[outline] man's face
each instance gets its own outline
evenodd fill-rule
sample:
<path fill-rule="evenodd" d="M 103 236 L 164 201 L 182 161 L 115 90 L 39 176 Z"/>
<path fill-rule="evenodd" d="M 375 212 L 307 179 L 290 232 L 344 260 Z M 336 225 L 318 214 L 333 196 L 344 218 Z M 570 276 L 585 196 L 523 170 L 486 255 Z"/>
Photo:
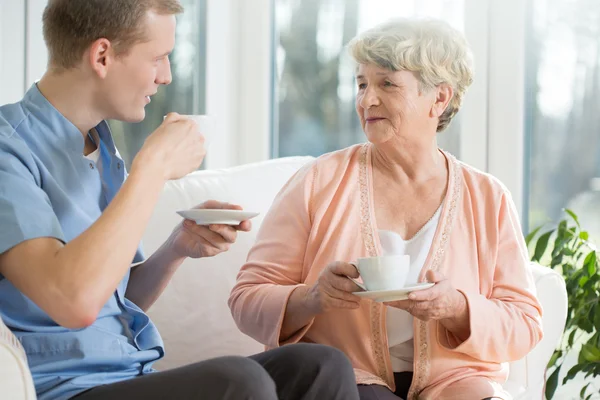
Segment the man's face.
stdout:
<path fill-rule="evenodd" d="M 160 85 L 168 85 L 172 79 L 169 59 L 169 55 L 173 49 L 175 40 L 176 20 L 174 15 L 159 15 L 153 12 L 149 12 L 144 22 L 146 34 L 146 40 L 133 46 L 126 54 L 116 58 L 108 70 L 107 74 L 99 94 L 102 99 L 102 107 L 105 111 L 108 119 L 115 119 L 130 122 L 141 122 L 145 117 L 145 107 Z"/>

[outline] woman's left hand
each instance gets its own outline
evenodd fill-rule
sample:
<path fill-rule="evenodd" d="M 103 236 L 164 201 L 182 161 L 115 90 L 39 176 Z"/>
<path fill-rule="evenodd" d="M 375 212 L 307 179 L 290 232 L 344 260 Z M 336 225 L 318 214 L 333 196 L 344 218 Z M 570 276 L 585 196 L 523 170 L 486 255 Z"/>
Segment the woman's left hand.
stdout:
<path fill-rule="evenodd" d="M 426 276 L 428 281 L 436 284 L 432 287 L 425 290 L 417 291 L 410 293 L 408 300 L 404 300 L 385 303 L 386 305 L 404 310 L 408 312 L 416 318 L 424 321 L 437 320 L 441 323 L 450 331 L 458 336 L 467 339 L 469 332 L 469 312 L 467 302 L 465 297 L 461 292 L 454 288 L 451 282 L 441 274 L 430 270 Z"/>

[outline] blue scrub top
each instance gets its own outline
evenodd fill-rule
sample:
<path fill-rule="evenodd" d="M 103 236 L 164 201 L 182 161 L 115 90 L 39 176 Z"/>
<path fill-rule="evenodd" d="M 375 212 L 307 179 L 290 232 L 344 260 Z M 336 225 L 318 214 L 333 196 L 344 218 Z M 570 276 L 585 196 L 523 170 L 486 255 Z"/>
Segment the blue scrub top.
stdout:
<path fill-rule="evenodd" d="M 20 102 L 0 107 L 0 254 L 29 239 L 51 236 L 67 244 L 93 224 L 121 187 L 127 175 L 123 162 L 116 149 L 107 123 L 103 121 L 96 128 L 100 138 L 100 154 L 102 166 L 102 177 L 94 162 L 83 155 L 84 139 L 80 131 L 51 105 L 34 84 Z M 124 297 L 130 275 L 128 271 L 112 296 L 101 310 L 96 321 L 89 328 L 70 330 L 56 324 L 48 315 L 0 274 L 0 317 L 22 343 L 26 353 L 39 400 L 66 399 L 93 387 L 132 378 L 152 371 L 151 364 L 164 355 L 163 342 L 155 326 L 141 309 Z M 132 262 L 143 261 L 141 245 Z"/>

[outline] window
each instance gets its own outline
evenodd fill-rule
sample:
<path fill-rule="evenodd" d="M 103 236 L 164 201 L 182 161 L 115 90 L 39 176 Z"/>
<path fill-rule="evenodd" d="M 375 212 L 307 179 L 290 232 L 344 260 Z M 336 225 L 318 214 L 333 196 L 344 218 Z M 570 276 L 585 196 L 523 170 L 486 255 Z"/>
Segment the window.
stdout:
<path fill-rule="evenodd" d="M 205 78 L 206 70 L 205 66 L 206 26 L 206 0 L 181 0 L 182 4 L 185 8 L 185 12 L 178 17 L 176 36 L 176 45 L 170 57 L 173 80 L 170 85 L 160 87 L 157 94 L 153 97 L 152 101 L 146 108 L 146 117 L 142 122 L 133 124 L 116 121 L 109 121 L 116 145 L 128 168 L 147 137 L 158 127 L 167 113 L 173 111 L 183 114 L 203 114 L 205 109 Z"/>
<path fill-rule="evenodd" d="M 561 210 L 566 207 L 578 214 L 583 228 L 589 231 L 592 240 L 599 244 L 600 234 L 600 103 L 598 96 L 600 86 L 600 3 L 594 1 L 566 0 L 534 0 L 531 4 L 528 24 L 530 28 L 527 39 L 526 104 L 525 136 L 528 149 L 525 168 L 526 175 L 525 184 L 528 209 L 526 232 L 544 223 L 553 223 L 565 216 Z M 579 376 L 565 385 L 560 384 L 554 398 L 570 398 L 592 379 Z M 577 361 L 577 355 L 574 351 L 568 357 L 561 371 L 559 382 Z M 578 346 L 586 342 L 585 336 L 575 340 Z M 593 392 L 600 382 L 596 380 L 587 393 Z"/>
<path fill-rule="evenodd" d="M 25 5 L 18 2 L 0 1 L 0 54 L 3 54 L 0 58 L 0 105 L 16 102 L 20 100 L 23 94 L 25 83 L 25 32 L 23 25 L 25 18 Z"/>
<path fill-rule="evenodd" d="M 600 3 L 593 1 L 551 0 L 534 0 L 530 14 L 532 28 L 528 40 L 526 85 L 528 89 L 526 132 L 529 147 L 528 190 L 529 212 L 528 217 L 530 229 L 543 223 L 559 220 L 563 207 L 571 208 L 579 215 L 583 225 L 597 242 L 600 237 L 600 102 L 598 96 L 600 88 Z"/>
<path fill-rule="evenodd" d="M 445 19 L 457 29 L 464 31 L 464 0 L 275 0 L 275 21 L 276 31 L 274 55 L 275 59 L 274 87 L 272 155 L 278 157 L 297 155 L 318 155 L 366 141 L 354 107 L 355 92 L 354 71 L 352 63 L 346 53 L 345 46 L 356 34 L 394 17 L 431 17 Z M 440 146 L 460 157 L 460 128 L 461 113 L 459 113 L 448 129 L 439 135 Z"/>

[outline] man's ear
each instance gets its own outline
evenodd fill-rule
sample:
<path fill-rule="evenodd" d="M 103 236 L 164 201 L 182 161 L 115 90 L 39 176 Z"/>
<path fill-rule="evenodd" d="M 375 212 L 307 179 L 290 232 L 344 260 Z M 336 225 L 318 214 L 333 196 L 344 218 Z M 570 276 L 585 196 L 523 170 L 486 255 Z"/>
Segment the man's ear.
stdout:
<path fill-rule="evenodd" d="M 435 101 L 432 105 L 430 113 L 431 117 L 435 117 L 440 118 L 444 112 L 447 108 L 454 95 L 454 90 L 450 85 L 446 84 L 442 84 L 433 89 L 436 94 Z"/>
<path fill-rule="evenodd" d="M 114 48 L 109 40 L 104 38 L 100 38 L 93 42 L 89 49 L 88 61 L 92 70 L 102 79 L 106 77 L 109 67 L 114 61 L 115 55 Z"/>

